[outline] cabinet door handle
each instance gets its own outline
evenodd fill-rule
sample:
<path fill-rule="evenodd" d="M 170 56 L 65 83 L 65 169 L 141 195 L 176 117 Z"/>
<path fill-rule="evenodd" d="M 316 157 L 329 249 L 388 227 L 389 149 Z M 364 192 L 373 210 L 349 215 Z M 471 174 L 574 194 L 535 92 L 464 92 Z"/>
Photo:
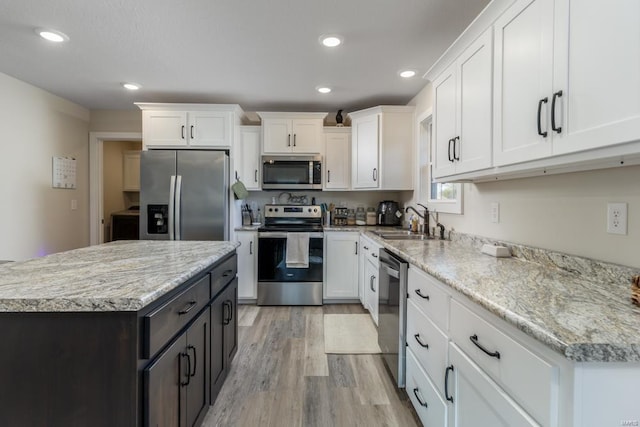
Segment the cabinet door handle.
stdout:
<path fill-rule="evenodd" d="M 294 134 L 293 137 L 293 145 L 295 148 L 296 144 L 296 134 Z"/>
<path fill-rule="evenodd" d="M 253 241 L 250 241 L 249 250 L 249 254 L 252 255 L 253 253 L 252 249 Z"/>
<path fill-rule="evenodd" d="M 358 255 L 358 242 L 355 242 L 355 254 Z"/>
<path fill-rule="evenodd" d="M 416 398 L 420 404 L 422 406 L 426 408 L 427 407 L 428 407 L 427 403 L 423 401 L 420 397 L 418 393 L 419 389 L 414 387 L 413 392 Z"/>
<path fill-rule="evenodd" d="M 229 306 L 229 324 L 233 319 L 233 301 L 229 300 L 228 302 Z"/>
<path fill-rule="evenodd" d="M 178 312 L 178 315 L 182 315 L 186 314 L 192 310 L 197 304 L 197 301 L 193 300 L 191 300 L 183 309 Z"/>
<path fill-rule="evenodd" d="M 451 162 L 455 161 L 454 160 L 451 153 L 452 145 L 453 141 L 454 141 L 453 139 L 449 139 L 448 144 L 448 160 Z"/>
<path fill-rule="evenodd" d="M 233 306 L 231 301 L 228 300 L 223 302 L 224 308 L 228 309 L 228 317 L 223 311 L 223 324 L 226 325 L 230 324 L 233 318 Z"/>
<path fill-rule="evenodd" d="M 193 358 L 194 362 L 193 365 L 193 372 L 190 372 L 189 376 L 193 377 L 194 375 L 195 377 L 197 366 L 197 360 L 196 349 L 194 346 L 190 345 L 188 346 L 187 347 L 187 351 L 192 350 L 193 352 Z"/>
<path fill-rule="evenodd" d="M 460 150 L 459 148 L 458 151 L 458 155 L 456 155 L 456 141 L 458 141 L 458 147 L 460 148 L 460 138 L 461 137 L 457 136 L 453 139 L 453 159 L 457 161 L 461 160 L 460 159 L 459 154 L 460 156 Z"/>
<path fill-rule="evenodd" d="M 377 172 L 377 168 L 374 168 L 373 171 L 373 181 L 377 181 L 378 174 Z"/>
<path fill-rule="evenodd" d="M 225 301 L 221 304 L 223 304 L 223 325 L 228 325 L 230 321 L 229 321 L 227 313 L 227 309 L 228 311 L 229 309 L 227 301 Z"/>
<path fill-rule="evenodd" d="M 239 180 L 239 176 L 237 171 L 235 171 L 235 179 L 238 180 Z"/>
<path fill-rule="evenodd" d="M 545 130 L 543 133 L 541 126 L 541 115 L 542 105 L 547 103 L 548 101 L 548 97 L 542 98 L 544 99 L 539 100 L 537 112 L 537 125 L 538 135 L 542 136 L 542 137 L 546 138 L 548 133 Z"/>
<path fill-rule="evenodd" d="M 254 182 L 257 183 L 258 181 L 258 169 L 255 169 L 254 172 Z"/>
<path fill-rule="evenodd" d="M 415 334 L 414 337 L 418 344 L 424 348 L 429 348 L 428 344 L 423 343 L 421 339 L 419 334 Z"/>
<path fill-rule="evenodd" d="M 187 378 L 186 382 L 181 380 L 180 384 L 181 386 L 185 386 L 189 385 L 191 376 L 190 377 L 191 367 L 191 359 L 189 354 L 187 353 L 180 353 L 179 366 L 179 371 L 182 376 L 182 358 L 186 358 L 187 360 L 187 372 L 186 376 Z"/>
<path fill-rule="evenodd" d="M 184 139 L 185 139 L 185 127 L 183 124 L 181 127 L 181 138 Z"/>
<path fill-rule="evenodd" d="M 375 288 L 374 290 L 373 285 L 374 276 L 372 276 L 374 275 L 370 276 L 370 288 L 372 292 L 375 292 Z"/>
<path fill-rule="evenodd" d="M 488 350 L 478 342 L 478 336 L 475 334 L 469 337 L 472 343 L 486 354 L 491 357 L 496 357 L 494 358 L 500 359 L 500 353 L 497 351 L 491 352 Z"/>
<path fill-rule="evenodd" d="M 422 294 L 420 289 L 416 289 L 414 292 L 419 296 L 424 299 L 428 300 L 431 298 L 427 295 Z"/>
<path fill-rule="evenodd" d="M 190 127 L 190 138 L 193 139 L 194 137 L 193 130 L 194 132 L 194 127 L 192 124 Z"/>
<path fill-rule="evenodd" d="M 327 182 L 330 183 L 330 170 L 327 170 Z"/>
<path fill-rule="evenodd" d="M 288 134 L 288 139 L 287 146 L 289 146 L 290 148 L 291 144 L 291 134 Z"/>
<path fill-rule="evenodd" d="M 556 104 L 556 100 L 563 95 L 563 91 L 561 90 L 553 94 L 552 100 L 551 111 L 551 122 L 552 130 L 560 134 L 562 130 L 561 126 L 556 127 L 556 110 L 555 112 Z"/>
<path fill-rule="evenodd" d="M 445 397 L 447 401 L 453 402 L 453 396 L 449 396 L 448 383 L 448 379 L 449 373 L 454 371 L 454 369 L 453 365 L 451 365 L 446 368 L 445 375 L 445 381 L 444 379 L 445 385 Z"/>

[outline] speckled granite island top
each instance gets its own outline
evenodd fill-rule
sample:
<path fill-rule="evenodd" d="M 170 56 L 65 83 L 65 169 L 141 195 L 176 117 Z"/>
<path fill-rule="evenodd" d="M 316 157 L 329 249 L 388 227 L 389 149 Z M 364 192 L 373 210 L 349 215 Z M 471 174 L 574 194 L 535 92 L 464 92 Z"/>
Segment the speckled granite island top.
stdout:
<path fill-rule="evenodd" d="M 499 259 L 480 253 L 481 241 L 429 241 L 425 242 L 384 240 L 371 233 L 367 235 L 398 255 L 427 272 L 488 310 L 571 360 L 581 362 L 640 362 L 640 308 L 630 303 L 630 278 L 632 274 L 638 274 L 638 270 L 526 247 L 512 245 L 511 252 L 518 257 Z"/>
<path fill-rule="evenodd" d="M 0 312 L 61 312 L 98 311 L 137 311 L 178 286 L 233 251 L 239 244 L 235 242 L 207 241 L 120 241 L 112 243 L 94 246 L 54 254 L 21 262 L 0 265 Z"/>

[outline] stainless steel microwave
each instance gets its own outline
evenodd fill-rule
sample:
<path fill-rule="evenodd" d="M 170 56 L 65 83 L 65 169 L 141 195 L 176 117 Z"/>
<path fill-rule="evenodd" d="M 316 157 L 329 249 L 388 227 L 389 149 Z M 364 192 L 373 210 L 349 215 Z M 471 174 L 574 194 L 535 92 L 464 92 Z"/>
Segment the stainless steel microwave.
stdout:
<path fill-rule="evenodd" d="M 262 156 L 262 190 L 322 190 L 322 173 L 321 156 Z"/>

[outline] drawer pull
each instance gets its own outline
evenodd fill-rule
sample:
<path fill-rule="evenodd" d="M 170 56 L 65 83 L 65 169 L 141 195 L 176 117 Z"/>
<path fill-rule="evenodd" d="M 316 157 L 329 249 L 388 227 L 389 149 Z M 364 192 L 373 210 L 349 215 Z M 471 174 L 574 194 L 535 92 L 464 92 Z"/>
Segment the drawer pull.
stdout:
<path fill-rule="evenodd" d="M 194 359 L 193 368 L 193 372 L 190 372 L 189 375 L 191 377 L 195 376 L 197 368 L 197 362 L 196 349 L 194 346 L 190 345 L 186 347 L 188 351 L 191 350 L 193 351 L 193 361 Z"/>
<path fill-rule="evenodd" d="M 415 292 L 417 295 L 424 299 L 428 300 L 431 298 L 427 295 L 424 295 L 422 294 L 420 289 L 416 289 Z"/>
<path fill-rule="evenodd" d="M 414 337 L 415 339 L 419 344 L 421 346 L 428 349 L 429 348 L 428 344 L 423 343 L 421 339 L 419 334 L 415 334 Z"/>
<path fill-rule="evenodd" d="M 446 367 L 445 376 L 445 381 L 444 379 L 445 385 L 445 397 L 447 401 L 453 402 L 453 396 L 449 396 L 448 385 L 448 380 L 449 372 L 453 372 L 454 368 L 453 365 Z"/>
<path fill-rule="evenodd" d="M 178 313 L 178 315 L 182 315 L 186 314 L 192 310 L 197 304 L 197 301 L 193 300 L 192 300 L 186 305 L 184 309 L 180 310 Z"/>
<path fill-rule="evenodd" d="M 191 376 L 190 374 L 191 370 L 191 359 L 188 353 L 180 353 L 179 366 L 179 370 L 182 375 L 182 358 L 186 358 L 187 360 L 187 372 L 186 376 L 187 378 L 186 382 L 181 380 L 180 385 L 182 386 L 186 386 L 190 384 L 190 380 Z"/>
<path fill-rule="evenodd" d="M 374 258 L 378 258 L 378 255 L 374 253 L 372 253 L 372 255 Z"/>
<path fill-rule="evenodd" d="M 491 352 L 482 346 L 478 341 L 478 336 L 475 334 L 469 337 L 472 343 L 486 354 L 491 357 L 496 357 L 494 358 L 500 359 L 500 353 L 497 351 Z"/>
<path fill-rule="evenodd" d="M 427 407 L 428 407 L 427 403 L 423 401 L 420 397 L 418 393 L 419 389 L 414 387 L 413 392 L 416 398 L 420 404 L 422 406 L 426 408 Z"/>
<path fill-rule="evenodd" d="M 232 272 L 233 274 L 233 270 L 232 269 L 224 271 L 222 275 L 224 277 L 228 277 Z"/>
<path fill-rule="evenodd" d="M 369 248 L 367 246 L 363 246 L 365 250 L 369 250 Z"/>

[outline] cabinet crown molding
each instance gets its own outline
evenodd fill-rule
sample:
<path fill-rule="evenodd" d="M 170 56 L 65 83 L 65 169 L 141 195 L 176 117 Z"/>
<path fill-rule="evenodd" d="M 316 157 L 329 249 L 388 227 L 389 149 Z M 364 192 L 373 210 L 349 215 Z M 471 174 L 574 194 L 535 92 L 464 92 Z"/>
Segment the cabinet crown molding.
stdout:
<path fill-rule="evenodd" d="M 448 66 L 452 64 L 459 55 L 473 42 L 484 33 L 507 8 L 513 4 L 516 0 L 492 0 L 439 58 L 423 76 L 423 79 L 433 82 Z"/>
<path fill-rule="evenodd" d="M 233 112 L 239 114 L 240 116 L 244 115 L 244 110 L 237 104 L 204 104 L 194 103 L 196 104 L 188 103 L 153 103 L 135 102 L 134 104 L 142 110 L 152 110 L 175 111 L 220 111 Z"/>
<path fill-rule="evenodd" d="M 278 118 L 297 119 L 324 119 L 328 114 L 328 112 L 256 112 L 257 115 L 262 119 Z"/>
<path fill-rule="evenodd" d="M 348 113 L 349 116 L 352 120 L 378 113 L 409 113 L 414 112 L 415 108 L 414 106 L 406 105 L 381 105 L 357 111 Z"/>

